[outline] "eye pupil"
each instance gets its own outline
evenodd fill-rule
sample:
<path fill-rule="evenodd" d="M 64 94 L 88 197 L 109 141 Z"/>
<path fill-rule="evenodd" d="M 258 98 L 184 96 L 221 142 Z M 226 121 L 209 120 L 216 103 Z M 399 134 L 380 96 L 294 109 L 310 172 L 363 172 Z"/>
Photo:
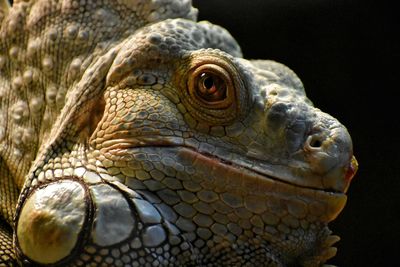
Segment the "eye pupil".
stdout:
<path fill-rule="evenodd" d="M 209 90 L 213 88 L 212 87 L 214 86 L 214 81 L 212 77 L 210 76 L 209 76 L 205 78 L 203 82 L 204 87 Z"/>
<path fill-rule="evenodd" d="M 197 88 L 197 94 L 203 99 L 209 102 L 213 102 L 220 101 L 226 98 L 226 85 L 224 80 L 218 76 L 212 73 L 208 73 L 204 72 L 206 73 L 202 73 L 199 77 Z"/>

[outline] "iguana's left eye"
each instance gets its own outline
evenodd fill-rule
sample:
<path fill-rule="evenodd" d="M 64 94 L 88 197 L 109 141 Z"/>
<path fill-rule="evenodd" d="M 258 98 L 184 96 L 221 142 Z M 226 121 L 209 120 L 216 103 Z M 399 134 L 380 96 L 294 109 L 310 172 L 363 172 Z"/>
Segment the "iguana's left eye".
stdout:
<path fill-rule="evenodd" d="M 189 93 L 195 101 L 200 103 L 211 108 L 225 108 L 233 104 L 235 91 L 232 79 L 228 72 L 220 66 L 213 64 L 204 64 L 195 69 L 190 76 L 189 81 Z"/>
<path fill-rule="evenodd" d="M 186 69 L 184 78 L 183 80 L 178 70 L 175 81 L 179 86 L 178 94 L 181 102 L 179 106 L 191 127 L 195 127 L 199 123 L 199 129 L 206 129 L 206 126 L 229 125 L 238 118 L 242 116 L 247 112 L 249 106 L 249 94 L 242 75 L 242 70 L 235 65 L 240 62 L 232 62 L 232 59 L 226 58 L 219 54 L 215 55 L 210 51 L 193 52 L 189 58 L 188 56 L 189 61 L 181 65 L 181 71 Z"/>
<path fill-rule="evenodd" d="M 220 101 L 226 98 L 226 86 L 224 80 L 218 76 L 212 73 L 208 72 L 202 72 L 198 78 L 197 87 L 197 91 L 195 92 L 199 95 L 198 96 L 207 101 L 211 102 Z"/>

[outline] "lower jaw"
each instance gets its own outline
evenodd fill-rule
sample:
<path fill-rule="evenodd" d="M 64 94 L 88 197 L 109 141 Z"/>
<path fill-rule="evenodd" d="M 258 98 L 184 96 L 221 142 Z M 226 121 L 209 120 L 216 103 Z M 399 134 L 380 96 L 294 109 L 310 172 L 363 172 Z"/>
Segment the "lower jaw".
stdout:
<path fill-rule="evenodd" d="M 335 219 L 343 209 L 347 200 L 347 196 L 342 193 L 327 192 L 322 190 L 306 188 L 280 181 L 251 171 L 247 169 L 232 165 L 227 164 L 215 158 L 208 157 L 191 149 L 180 146 L 176 152 L 178 159 L 181 158 L 186 161 L 189 160 L 193 162 L 193 168 L 201 172 L 208 169 L 210 173 L 207 183 L 212 184 L 214 192 L 226 192 L 234 194 L 243 200 L 245 206 L 251 206 L 248 202 L 259 199 L 267 201 L 266 205 L 273 208 L 274 204 L 267 203 L 276 200 L 279 202 L 279 208 L 285 209 L 290 212 L 297 213 L 292 206 L 297 207 L 300 205 L 305 209 L 304 214 L 321 223 L 328 223 Z"/>
<path fill-rule="evenodd" d="M 246 168 L 225 162 L 219 158 L 206 155 L 191 148 L 174 144 L 174 142 L 165 142 L 154 144 L 151 142 L 145 142 L 140 146 L 136 146 L 128 145 L 123 149 L 144 150 L 155 148 L 162 148 L 170 151 L 176 155 L 176 161 L 189 162 L 194 169 L 197 176 L 203 176 L 206 183 L 216 192 L 234 194 L 243 200 L 245 207 L 248 200 L 262 200 L 266 202 L 269 207 L 278 211 L 284 210 L 294 213 L 293 216 L 299 219 L 305 219 L 313 222 L 328 223 L 334 220 L 340 213 L 343 209 L 347 200 L 347 196 L 343 193 L 332 192 L 295 185 L 285 181 L 281 181 L 277 178 L 264 175 Z M 304 212 L 298 212 L 298 206 L 305 210 Z M 113 149 L 106 149 L 113 154 Z"/>

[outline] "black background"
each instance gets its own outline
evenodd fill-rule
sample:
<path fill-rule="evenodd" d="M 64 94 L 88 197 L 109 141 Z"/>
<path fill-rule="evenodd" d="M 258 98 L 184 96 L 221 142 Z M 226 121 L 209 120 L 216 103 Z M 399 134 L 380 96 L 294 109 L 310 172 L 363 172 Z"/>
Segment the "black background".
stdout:
<path fill-rule="evenodd" d="M 349 190 L 347 206 L 330 228 L 343 239 L 338 244 L 338 255 L 329 263 L 341 266 L 399 266 L 400 238 L 399 200 L 400 178 L 399 97 L 397 96 L 399 75 L 400 46 L 396 39 L 399 35 L 400 16 L 392 4 L 384 1 L 318 0 L 193 0 L 194 4 L 199 10 L 199 20 L 207 20 L 227 28 L 240 44 L 246 58 L 262 58 L 275 60 L 287 65 L 297 73 L 305 85 L 308 96 L 317 107 L 339 119 L 348 129 L 352 136 L 355 154 L 360 164 L 360 169 Z"/>

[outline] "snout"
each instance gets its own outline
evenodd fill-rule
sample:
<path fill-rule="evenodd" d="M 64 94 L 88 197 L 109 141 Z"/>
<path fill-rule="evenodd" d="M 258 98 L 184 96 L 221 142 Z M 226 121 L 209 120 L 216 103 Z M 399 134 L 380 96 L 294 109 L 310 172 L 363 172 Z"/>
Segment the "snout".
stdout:
<path fill-rule="evenodd" d="M 265 122 L 265 135 L 271 137 L 276 140 L 280 140 L 274 148 L 275 151 L 281 151 L 281 157 L 287 157 L 287 160 L 292 167 L 291 171 L 295 177 L 290 178 L 291 182 L 308 187 L 326 190 L 336 192 L 346 192 L 352 179 L 356 172 L 358 165 L 353 153 L 353 147 L 351 138 L 347 130 L 341 123 L 331 116 L 308 104 L 303 102 L 291 101 L 279 101 L 267 102 L 265 109 L 266 113 Z"/>
<path fill-rule="evenodd" d="M 352 141 L 347 129 L 333 118 L 329 118 L 326 123 L 314 127 L 310 133 L 306 137 L 303 148 L 304 158 L 309 165 L 311 170 L 315 173 L 322 176 L 322 184 L 325 189 L 340 192 L 346 192 L 352 179 L 356 172 L 358 167 L 357 161 L 353 155 L 353 150 Z M 330 116 L 325 114 L 321 116 Z"/>

